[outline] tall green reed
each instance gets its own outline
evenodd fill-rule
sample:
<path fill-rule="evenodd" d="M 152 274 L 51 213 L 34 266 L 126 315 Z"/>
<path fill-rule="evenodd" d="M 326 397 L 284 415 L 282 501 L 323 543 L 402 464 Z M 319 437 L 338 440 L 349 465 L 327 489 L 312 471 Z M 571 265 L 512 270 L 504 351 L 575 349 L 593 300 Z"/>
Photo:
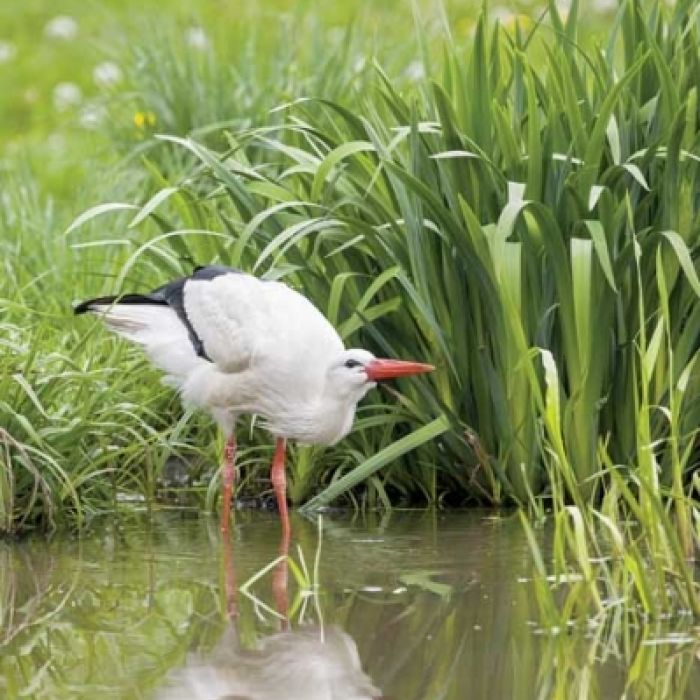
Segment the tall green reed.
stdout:
<path fill-rule="evenodd" d="M 301 288 L 328 315 L 348 344 L 370 346 L 379 352 L 431 359 L 440 369 L 430 379 L 397 385 L 363 408 L 351 439 L 330 450 L 300 448 L 294 461 L 292 495 L 300 503 L 316 492 L 315 482 L 330 486 L 314 503 L 345 493 L 367 505 L 420 501 L 536 503 L 539 495 L 563 505 L 601 501 L 618 472 L 651 514 L 642 482 L 663 502 L 672 493 L 685 552 L 693 535 L 689 505 L 700 415 L 698 352 L 700 321 L 696 213 L 697 27 L 690 2 L 648 12 L 642 2 L 622 1 L 605 46 L 592 48 L 581 43 L 578 2 L 563 20 L 552 2 L 545 18 L 506 29 L 481 17 L 468 46 L 446 34 L 441 61 L 418 28 L 427 76 L 410 84 L 376 68 L 352 79 L 350 52 L 340 53 L 328 83 L 303 81 L 269 114 L 266 99 L 244 113 L 202 104 L 156 124 L 175 133 L 146 139 L 136 150 L 145 165 L 130 164 L 128 173 L 149 191 L 89 210 L 76 221 L 65 238 L 71 270 L 92 269 L 106 278 L 79 283 L 85 294 L 151 286 L 200 262 L 222 261 Z M 169 449 L 162 427 L 174 418 L 174 402 L 149 379 L 131 398 L 149 405 L 148 392 L 159 407 L 150 417 L 139 410 L 136 430 L 161 445 L 159 465 Z M 117 350 L 91 329 L 83 380 L 128 356 L 117 385 L 125 389 L 142 366 L 132 351 Z M 159 60 L 158 48 L 146 47 L 139 92 L 146 107 L 163 79 L 149 74 L 160 63 L 169 83 L 177 82 L 178 60 Z M 202 61 L 185 73 L 219 90 L 229 80 L 221 68 Z M 186 98 L 173 83 L 165 116 Z M 259 75 L 252 69 L 241 85 L 254 97 Z M 395 462 L 395 442 L 413 449 Z M 139 440 L 129 448 L 136 464 L 143 448 Z M 100 232 L 109 217 L 118 234 Z M 367 489 L 350 492 L 364 478 Z"/>
<path fill-rule="evenodd" d="M 441 488 L 473 498 L 524 503 L 560 478 L 569 498 L 600 498 L 601 441 L 612 460 L 681 495 L 696 457 L 698 369 L 695 365 L 700 327 L 695 216 L 698 161 L 692 154 L 696 139 L 697 90 L 694 52 L 698 34 L 690 4 L 681 2 L 671 10 L 646 12 L 640 2 L 622 2 L 605 48 L 593 50 L 578 46 L 578 3 L 564 22 L 551 2 L 546 23 L 510 32 L 481 18 L 469 49 L 447 39 L 442 69 L 414 91 L 398 91 L 382 70 L 354 109 L 331 99 L 304 100 L 285 106 L 286 123 L 221 133 L 229 147 L 213 151 L 194 138 L 162 137 L 196 158 L 189 176 L 168 180 L 137 218 L 159 215 L 143 250 L 175 269 L 179 259 L 220 260 L 299 286 L 326 312 L 348 342 L 372 344 L 382 351 L 431 358 L 440 368 L 431 382 L 404 387 L 398 401 L 415 427 L 446 414 L 455 428 L 424 452 L 438 469 L 415 466 L 407 489 L 436 500 Z M 195 238 L 188 229 L 198 221 L 225 236 Z M 544 393 L 556 387 L 558 405 L 547 409 Z M 391 473 L 390 484 L 401 491 L 402 476 Z M 129 273 L 142 263 L 135 255 L 129 262 Z"/>

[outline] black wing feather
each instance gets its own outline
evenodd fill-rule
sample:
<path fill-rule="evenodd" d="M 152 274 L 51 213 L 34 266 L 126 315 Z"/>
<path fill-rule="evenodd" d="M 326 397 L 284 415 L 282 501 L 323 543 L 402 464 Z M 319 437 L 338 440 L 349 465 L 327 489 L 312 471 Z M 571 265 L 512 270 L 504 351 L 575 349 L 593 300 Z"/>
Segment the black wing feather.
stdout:
<path fill-rule="evenodd" d="M 81 314 L 94 310 L 94 305 L 131 304 L 169 305 L 175 312 L 187 330 L 190 340 L 197 355 L 211 362 L 204 348 L 203 342 L 194 329 L 186 313 L 184 305 L 184 287 L 188 280 L 211 280 L 219 276 L 227 274 L 242 274 L 241 270 L 221 265 L 196 266 L 191 276 L 182 277 L 161 286 L 147 294 L 129 294 L 101 297 L 85 301 L 74 307 L 74 314 Z"/>
<path fill-rule="evenodd" d="M 127 293 L 129 294 L 106 296 L 87 300 L 75 306 L 73 311 L 77 315 L 82 314 L 94 310 L 94 305 L 110 305 L 115 303 L 124 304 L 136 304 L 167 305 L 165 298 L 154 293 L 148 294 L 137 294 Z"/>

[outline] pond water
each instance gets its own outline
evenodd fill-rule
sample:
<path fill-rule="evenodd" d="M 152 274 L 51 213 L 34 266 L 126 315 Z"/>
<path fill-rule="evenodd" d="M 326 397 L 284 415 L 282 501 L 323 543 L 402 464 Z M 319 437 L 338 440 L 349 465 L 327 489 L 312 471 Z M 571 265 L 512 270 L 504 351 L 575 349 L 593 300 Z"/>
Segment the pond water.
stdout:
<path fill-rule="evenodd" d="M 108 698 L 170 700 L 264 700 L 420 700 L 570 698 L 700 698 L 697 628 L 686 622 L 684 628 L 624 624 L 624 614 L 557 634 L 539 627 L 530 556 L 518 518 L 484 513 L 396 512 L 385 517 L 324 516 L 322 522 L 294 515 L 289 560 L 280 560 L 280 526 L 274 513 L 238 512 L 229 541 L 224 543 L 213 518 L 176 513 L 126 516 L 99 524 L 79 538 L 63 536 L 0 545 L 0 698 Z"/>

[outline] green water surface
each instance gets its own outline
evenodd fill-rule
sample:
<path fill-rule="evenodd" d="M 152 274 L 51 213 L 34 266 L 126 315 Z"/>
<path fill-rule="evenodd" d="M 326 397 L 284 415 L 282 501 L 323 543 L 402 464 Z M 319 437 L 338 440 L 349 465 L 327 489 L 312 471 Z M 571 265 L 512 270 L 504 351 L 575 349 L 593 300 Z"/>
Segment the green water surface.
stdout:
<path fill-rule="evenodd" d="M 383 517 L 324 516 L 322 521 L 294 516 L 289 560 L 279 560 L 280 528 L 274 513 L 238 512 L 230 541 L 223 541 L 214 518 L 177 513 L 130 516 L 98 525 L 79 538 L 66 536 L 0 544 L 0 698 L 72 698 L 280 700 L 455 700 L 465 698 L 699 698 L 698 635 L 692 621 L 624 625 L 624 611 L 561 631 L 540 628 L 529 552 L 518 518 L 477 512 L 452 514 L 408 512 Z"/>

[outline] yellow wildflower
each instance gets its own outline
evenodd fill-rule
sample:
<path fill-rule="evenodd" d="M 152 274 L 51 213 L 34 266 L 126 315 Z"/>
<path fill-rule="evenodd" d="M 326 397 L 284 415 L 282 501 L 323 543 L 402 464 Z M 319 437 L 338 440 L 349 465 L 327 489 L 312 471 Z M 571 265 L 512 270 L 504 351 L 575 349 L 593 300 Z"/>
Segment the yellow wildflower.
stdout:
<path fill-rule="evenodd" d="M 151 127 L 155 126 L 156 122 L 156 116 L 154 112 L 150 111 L 137 111 L 134 115 L 133 120 L 135 125 L 137 129 L 143 130 L 147 127 Z"/>

